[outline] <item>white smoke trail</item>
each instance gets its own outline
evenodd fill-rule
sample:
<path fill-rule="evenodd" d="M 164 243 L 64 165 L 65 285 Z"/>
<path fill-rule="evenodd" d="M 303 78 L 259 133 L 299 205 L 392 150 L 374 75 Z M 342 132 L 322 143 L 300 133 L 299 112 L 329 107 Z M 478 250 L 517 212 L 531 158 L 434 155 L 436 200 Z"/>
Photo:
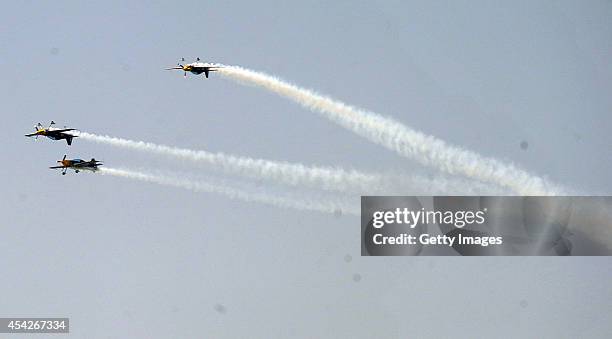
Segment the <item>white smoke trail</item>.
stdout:
<path fill-rule="evenodd" d="M 401 155 L 415 159 L 423 164 L 433 166 L 447 173 L 454 175 L 458 174 L 508 188 L 517 193 L 524 195 L 552 195 L 561 194 L 564 190 L 538 177 L 530 174 L 512 164 L 506 164 L 494 159 L 484 157 L 474 152 L 450 145 L 441 140 L 412 129 L 390 118 L 356 108 L 306 89 L 291 84 L 269 75 L 235 66 L 226 66 L 217 71 L 222 75 L 238 82 L 258 86 L 290 99 L 309 109 L 319 113 L 336 123 L 372 141 L 396 152 Z"/>
<path fill-rule="evenodd" d="M 230 198 L 251 202 L 263 203 L 277 207 L 295 209 L 305 211 L 312 211 L 335 214 L 341 213 L 343 214 L 360 215 L 358 209 L 348 204 L 319 198 L 309 199 L 303 197 L 295 198 L 277 195 L 273 195 L 261 192 L 250 192 L 223 184 L 218 184 L 205 181 L 195 181 L 173 176 L 155 174 L 129 170 L 125 169 L 111 168 L 99 168 L 99 173 L 109 175 L 153 183 L 181 188 L 197 192 L 204 192 L 220 194 Z"/>
<path fill-rule="evenodd" d="M 196 150 L 185 149 L 145 142 L 83 132 L 73 132 L 73 134 L 83 139 L 114 146 L 179 158 L 196 162 L 205 163 L 228 173 L 251 178 L 266 179 L 294 186 L 303 185 L 327 190 L 361 194 L 379 193 L 384 194 L 452 194 L 491 194 L 500 193 L 500 189 L 480 183 L 442 177 L 440 176 L 430 179 L 414 175 L 390 176 L 329 167 L 306 166 L 302 164 L 275 161 Z"/>

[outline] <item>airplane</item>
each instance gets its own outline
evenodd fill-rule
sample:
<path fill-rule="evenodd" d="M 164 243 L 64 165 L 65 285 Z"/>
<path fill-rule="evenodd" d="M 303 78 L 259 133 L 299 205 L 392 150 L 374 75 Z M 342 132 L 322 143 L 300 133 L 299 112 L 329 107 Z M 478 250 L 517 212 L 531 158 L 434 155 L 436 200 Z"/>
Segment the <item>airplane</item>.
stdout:
<path fill-rule="evenodd" d="M 56 123 L 52 120 L 48 128 L 44 128 L 40 122 L 35 127 L 36 132 L 31 134 L 26 134 L 25 137 L 35 137 L 37 140 L 39 136 L 44 136 L 53 140 L 60 140 L 65 139 L 68 145 L 71 145 L 74 137 L 76 136 L 65 132 L 74 131 L 76 129 L 69 128 L 59 129 L 50 127 Z"/>
<path fill-rule="evenodd" d="M 198 75 L 204 73 L 206 78 L 209 78 L 209 73 L 217 70 L 224 67 L 217 64 L 200 62 L 200 58 L 197 58 L 195 62 L 184 65 L 180 63 L 177 64 L 177 67 L 168 68 L 165 70 L 175 70 L 175 69 L 184 71 L 184 77 L 186 77 L 188 72 Z M 184 62 L 186 60 L 183 58 L 181 58 L 181 62 Z"/>
<path fill-rule="evenodd" d="M 81 159 L 66 159 L 67 155 L 64 155 L 63 159 L 56 162 L 61 163 L 61 166 L 53 166 L 49 169 L 62 169 L 62 175 L 65 175 L 68 169 L 72 169 L 76 172 L 74 173 L 78 173 L 82 170 L 86 170 L 94 172 L 98 171 L 98 166 L 101 166 L 103 164 L 101 162 L 97 161 L 93 158 L 89 161 L 85 161 Z"/>

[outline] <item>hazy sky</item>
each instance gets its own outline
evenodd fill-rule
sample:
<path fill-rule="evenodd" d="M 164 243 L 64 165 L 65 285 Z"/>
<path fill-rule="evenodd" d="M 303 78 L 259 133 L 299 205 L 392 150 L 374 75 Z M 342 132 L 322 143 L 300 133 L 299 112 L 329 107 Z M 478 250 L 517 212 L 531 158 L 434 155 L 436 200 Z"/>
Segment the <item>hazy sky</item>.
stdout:
<path fill-rule="evenodd" d="M 259 89 L 240 86 L 213 74 L 207 79 L 162 70 L 184 57 L 237 65 L 263 71 L 350 103 L 388 116 L 457 145 L 519 165 L 533 173 L 588 194 L 612 194 L 612 95 L 612 1 L 417 2 L 393 1 L 360 3 L 347 1 L 241 3 L 189 1 L 177 2 L 13 2 L 2 5 L 0 39 L 1 97 L 3 116 L 1 184 L 3 188 L 1 210 L 0 264 L 2 268 L 0 316 L 70 316 L 73 337 L 100 338 L 140 337 L 159 338 L 312 337 L 388 338 L 461 336 L 472 337 L 603 337 L 612 331 L 608 316 L 612 310 L 610 258 L 540 258 L 360 257 L 359 218 L 287 210 L 169 187 L 99 175 L 61 175 L 46 168 L 63 156 L 102 159 L 108 167 L 165 168 L 199 174 L 202 168 L 75 139 L 72 147 L 45 139 L 36 143 L 23 137 L 35 123 L 51 121 L 88 131 L 178 146 L 303 163 L 400 172 L 431 171 L 355 135 L 298 106 Z"/>

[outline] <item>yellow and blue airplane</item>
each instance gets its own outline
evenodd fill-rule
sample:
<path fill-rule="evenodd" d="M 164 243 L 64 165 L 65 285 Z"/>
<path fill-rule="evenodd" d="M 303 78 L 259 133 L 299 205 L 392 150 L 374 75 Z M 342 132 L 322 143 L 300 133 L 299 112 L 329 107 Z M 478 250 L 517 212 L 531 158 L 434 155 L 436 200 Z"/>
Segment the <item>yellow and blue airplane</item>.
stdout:
<path fill-rule="evenodd" d="M 184 65 L 180 63 L 177 64 L 177 67 L 167 68 L 166 70 L 184 70 L 184 77 L 186 77 L 188 72 L 198 75 L 204 73 L 206 78 L 209 78 L 209 73 L 217 70 L 224 67 L 217 64 L 200 62 L 200 58 L 197 58 L 195 62 Z M 184 62 L 186 60 L 183 58 L 181 58 L 181 62 Z"/>
<path fill-rule="evenodd" d="M 68 128 L 60 129 L 50 127 L 56 123 L 52 120 L 48 128 L 44 128 L 40 122 L 35 127 L 35 132 L 31 134 L 26 134 L 25 137 L 35 137 L 37 140 L 39 136 L 44 136 L 50 139 L 55 140 L 61 140 L 65 139 L 68 145 L 71 145 L 74 137 L 77 136 L 67 133 L 76 129 Z"/>
<path fill-rule="evenodd" d="M 68 169 L 74 169 L 75 173 L 79 173 L 80 171 L 85 170 L 95 172 L 99 170 L 98 167 L 102 165 L 102 162 L 96 161 L 93 157 L 90 161 L 86 161 L 81 159 L 66 159 L 67 155 L 64 155 L 63 159 L 56 161 L 62 165 L 58 166 L 53 166 L 49 169 L 62 169 L 62 175 L 65 175 Z"/>

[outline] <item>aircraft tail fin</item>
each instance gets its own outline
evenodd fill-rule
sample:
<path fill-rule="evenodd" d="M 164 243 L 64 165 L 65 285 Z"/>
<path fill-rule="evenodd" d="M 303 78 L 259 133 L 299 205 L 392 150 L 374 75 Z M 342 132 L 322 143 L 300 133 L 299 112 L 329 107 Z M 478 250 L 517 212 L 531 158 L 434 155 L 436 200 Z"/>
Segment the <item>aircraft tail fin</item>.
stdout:
<path fill-rule="evenodd" d="M 67 137 L 66 140 L 68 145 L 71 145 L 72 144 L 73 136 L 69 136 L 71 137 Z"/>

